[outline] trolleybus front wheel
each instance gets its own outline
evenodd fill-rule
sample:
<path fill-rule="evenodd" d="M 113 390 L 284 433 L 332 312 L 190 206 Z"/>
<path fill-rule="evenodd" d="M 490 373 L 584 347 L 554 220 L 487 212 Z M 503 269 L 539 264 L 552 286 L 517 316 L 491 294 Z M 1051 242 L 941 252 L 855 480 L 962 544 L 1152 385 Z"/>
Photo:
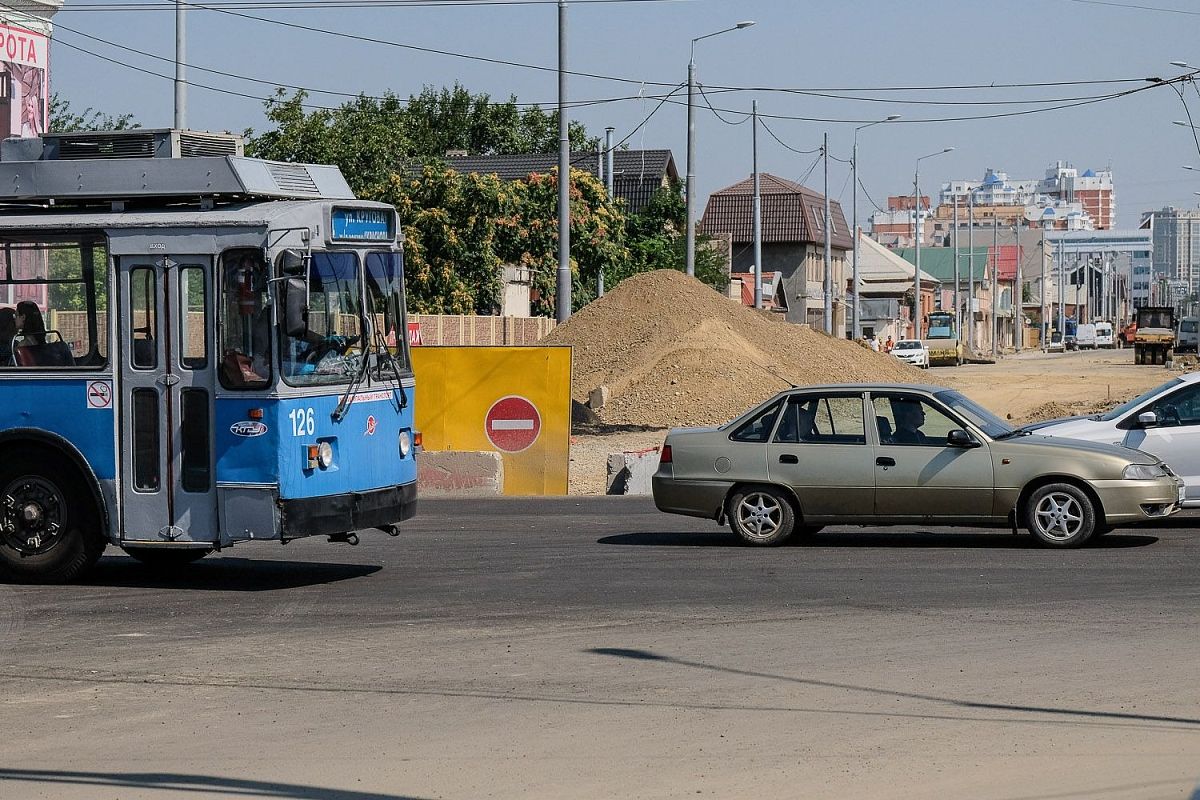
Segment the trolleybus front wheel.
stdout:
<path fill-rule="evenodd" d="M 93 496 L 75 467 L 64 459 L 48 453 L 27 450 L 0 465 L 0 580 L 29 583 L 62 583 L 74 579 L 97 562 L 107 543 L 100 530 L 98 511 Z"/>
<path fill-rule="evenodd" d="M 201 548 L 135 547 L 131 546 L 123 548 L 128 555 L 147 565 L 166 568 L 184 566 L 200 559 L 210 553 L 211 549 Z"/>

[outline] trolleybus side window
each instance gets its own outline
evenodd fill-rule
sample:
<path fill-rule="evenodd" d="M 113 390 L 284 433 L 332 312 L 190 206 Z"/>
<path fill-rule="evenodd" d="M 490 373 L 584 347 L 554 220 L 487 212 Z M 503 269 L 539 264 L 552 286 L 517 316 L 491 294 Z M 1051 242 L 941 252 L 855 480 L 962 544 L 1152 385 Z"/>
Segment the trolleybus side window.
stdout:
<path fill-rule="evenodd" d="M 104 240 L 95 234 L 71 237 L 10 235 L 0 236 L 0 368 L 43 369 L 83 368 L 100 369 L 107 365 L 106 346 L 108 293 L 108 256 Z"/>
<path fill-rule="evenodd" d="M 270 329 L 271 324 L 270 311 L 267 298 L 268 274 L 260 251 L 255 249 L 239 249 L 225 252 L 221 258 L 222 299 L 221 304 L 220 379 L 223 386 L 236 389 L 255 389 L 267 386 L 271 373 Z"/>
<path fill-rule="evenodd" d="M 366 260 L 366 277 L 368 309 L 375 333 L 382 341 L 390 355 L 397 360 L 396 366 L 403 371 L 409 370 L 405 345 L 406 329 L 403 272 L 403 261 L 400 253 L 368 253 Z"/>
<path fill-rule="evenodd" d="M 300 337 L 287 337 L 282 343 L 282 375 L 290 385 L 314 385 L 348 383 L 361 369 L 361 310 L 358 259 L 353 252 L 319 252 L 312 254 L 309 271 L 308 331 Z"/>
<path fill-rule="evenodd" d="M 180 321 L 180 337 L 183 368 L 191 370 L 204 369 L 208 366 L 206 281 L 205 269 L 198 266 L 183 266 L 180 271 L 181 278 L 179 283 L 181 316 Z"/>
<path fill-rule="evenodd" d="M 155 343 L 155 333 L 157 329 L 157 305 L 156 278 L 154 270 L 148 267 L 135 267 L 129 271 L 130 291 L 130 311 L 133 316 L 133 323 L 130 328 L 130 334 L 132 338 L 130 350 L 132 367 L 136 369 L 153 369 L 157 367 L 157 351 Z"/>

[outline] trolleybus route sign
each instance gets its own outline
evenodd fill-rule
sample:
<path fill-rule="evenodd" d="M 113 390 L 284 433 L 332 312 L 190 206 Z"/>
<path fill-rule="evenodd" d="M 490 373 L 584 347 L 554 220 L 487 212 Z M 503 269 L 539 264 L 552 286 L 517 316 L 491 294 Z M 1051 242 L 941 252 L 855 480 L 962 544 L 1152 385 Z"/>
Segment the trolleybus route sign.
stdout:
<path fill-rule="evenodd" d="M 490 408 L 485 417 L 485 432 L 490 442 L 501 451 L 516 453 L 527 449 L 534 444 L 540 434 L 541 418 L 539 411 L 532 402 L 522 396 L 510 395 L 497 400 Z"/>
<path fill-rule="evenodd" d="M 90 409 L 106 409 L 111 407 L 112 403 L 112 385 L 107 381 L 90 381 L 87 385 L 87 407 Z"/>

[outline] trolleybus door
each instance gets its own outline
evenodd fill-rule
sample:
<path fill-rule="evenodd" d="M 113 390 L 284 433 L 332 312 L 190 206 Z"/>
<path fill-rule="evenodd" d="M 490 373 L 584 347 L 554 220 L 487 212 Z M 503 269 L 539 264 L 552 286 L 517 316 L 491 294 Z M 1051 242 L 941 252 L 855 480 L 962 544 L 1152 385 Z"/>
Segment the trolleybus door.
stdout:
<path fill-rule="evenodd" d="M 118 264 L 119 287 L 120 371 L 123 398 L 121 420 L 122 538 L 130 542 L 215 542 L 218 537 L 213 461 L 214 315 L 212 257 L 173 255 L 148 257 L 122 256 Z"/>

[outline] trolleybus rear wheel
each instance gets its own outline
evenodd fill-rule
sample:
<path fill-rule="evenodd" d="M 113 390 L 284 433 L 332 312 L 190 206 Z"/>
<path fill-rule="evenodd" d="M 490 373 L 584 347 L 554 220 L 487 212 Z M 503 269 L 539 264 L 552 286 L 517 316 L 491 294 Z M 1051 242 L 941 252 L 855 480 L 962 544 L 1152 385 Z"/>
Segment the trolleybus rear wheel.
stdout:
<path fill-rule="evenodd" d="M 212 551 L 206 548 L 131 547 L 122 548 L 128 555 L 149 566 L 168 567 L 174 567 L 186 565 L 201 559 Z"/>
<path fill-rule="evenodd" d="M 75 467 L 64 459 L 50 454 L 26 451 L 6 464 L 0 464 L 0 580 L 30 583 L 62 583 L 72 580 L 94 564 L 103 552 L 106 542 L 100 530 L 98 511 L 93 496 Z"/>

